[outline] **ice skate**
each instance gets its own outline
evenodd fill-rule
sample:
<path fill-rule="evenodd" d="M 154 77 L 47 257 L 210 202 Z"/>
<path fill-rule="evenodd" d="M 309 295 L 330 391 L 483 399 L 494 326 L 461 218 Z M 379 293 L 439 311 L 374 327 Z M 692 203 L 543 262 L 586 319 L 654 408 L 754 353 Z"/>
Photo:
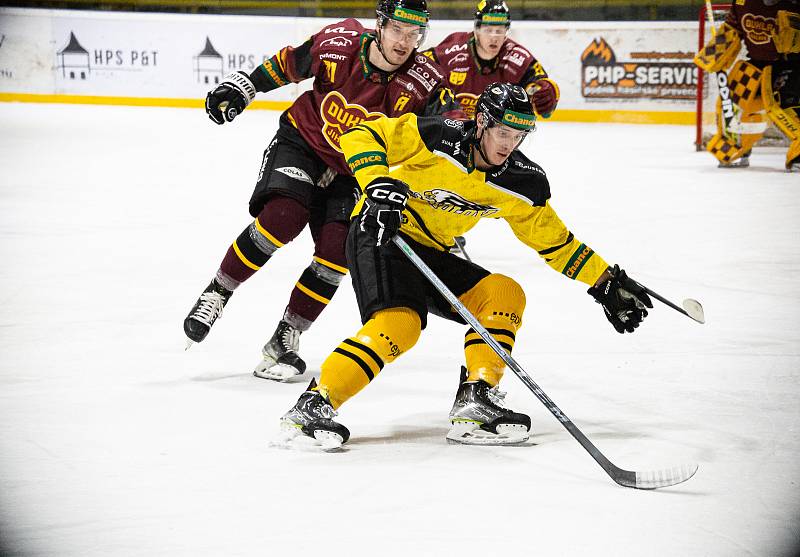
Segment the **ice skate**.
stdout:
<path fill-rule="evenodd" d="M 746 168 L 750 166 L 749 159 L 751 155 L 747 154 L 734 161 L 726 163 L 724 162 L 719 162 L 718 167 L 721 168 Z"/>
<path fill-rule="evenodd" d="M 330 402 L 323 394 L 312 390 L 317 384 L 313 378 L 306 391 L 302 393 L 297 402 L 281 419 L 279 438 L 272 444 L 279 447 L 306 450 L 336 451 L 349 439 L 350 432 L 346 427 L 331 419 L 337 415 Z"/>
<path fill-rule="evenodd" d="M 293 327 L 282 319 L 272 337 L 262 349 L 263 360 L 257 365 L 253 373 L 257 377 L 279 381 L 286 381 L 305 372 L 306 364 L 298 354 L 301 331 Z"/>
<path fill-rule="evenodd" d="M 503 445 L 523 443 L 529 439 L 530 419 L 527 415 L 515 412 L 503 406 L 504 393 L 482 380 L 474 381 L 463 381 L 466 377 L 466 369 L 462 367 L 462 379 L 450 415 L 452 426 L 446 437 L 449 443 L 484 445 Z"/>
<path fill-rule="evenodd" d="M 223 309 L 233 292 L 223 287 L 214 279 L 201 295 L 184 321 L 184 331 L 188 339 L 187 349 L 195 342 L 201 342 L 206 337 L 214 323 L 221 315 Z"/>

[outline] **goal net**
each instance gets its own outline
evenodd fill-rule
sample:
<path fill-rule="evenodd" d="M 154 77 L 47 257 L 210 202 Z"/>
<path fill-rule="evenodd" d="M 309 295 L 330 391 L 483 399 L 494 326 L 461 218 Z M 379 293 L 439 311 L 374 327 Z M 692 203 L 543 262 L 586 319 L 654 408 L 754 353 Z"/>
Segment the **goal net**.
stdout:
<path fill-rule="evenodd" d="M 698 151 L 704 149 L 708 140 L 716 133 L 716 103 L 719 96 L 719 88 L 715 78 L 698 68 L 698 81 L 696 111 L 696 135 L 695 144 Z M 712 36 L 712 21 L 704 5 L 699 11 L 699 26 L 698 49 L 702 49 Z M 756 147 L 761 146 L 788 146 L 788 140 L 769 122 L 764 136 L 756 143 Z M 730 4 L 712 4 L 713 29 L 717 30 L 721 27 L 730 8 Z M 739 60 L 746 57 L 746 49 L 744 45 L 738 56 Z"/>

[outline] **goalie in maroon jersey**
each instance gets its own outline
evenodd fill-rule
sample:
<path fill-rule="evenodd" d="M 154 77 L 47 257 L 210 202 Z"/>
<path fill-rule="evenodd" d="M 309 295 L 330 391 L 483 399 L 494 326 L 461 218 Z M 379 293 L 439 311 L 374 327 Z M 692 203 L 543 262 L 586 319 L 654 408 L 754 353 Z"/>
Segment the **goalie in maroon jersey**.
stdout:
<path fill-rule="evenodd" d="M 353 18 L 326 26 L 298 47 L 286 46 L 251 73 L 234 72 L 206 96 L 206 112 L 217 125 L 232 121 L 260 93 L 313 77 L 313 88 L 303 94 L 281 115 L 278 131 L 267 147 L 248 210 L 254 219 L 231 244 L 215 276 L 184 320 L 184 331 L 191 343 L 203 341 L 235 289 L 269 261 L 274 253 L 296 237 L 308 224 L 315 244 L 313 258 L 296 283 L 278 327 L 262 350 L 263 358 L 254 371 L 255 376 L 283 381 L 304 372 L 306 365 L 298 354 L 300 334 L 309 328 L 329 302 L 347 272 L 344 246 L 350 215 L 360 191 L 338 144 L 341 135 L 355 125 L 382 115 L 399 116 L 408 113 L 427 115 L 448 113 L 463 115 L 438 66 L 417 51 L 426 34 L 429 14 L 425 0 L 379 0 L 375 30 L 368 30 Z"/>
<path fill-rule="evenodd" d="M 504 82 L 522 86 L 529 94 L 536 114 L 547 119 L 553 112 L 559 100 L 559 89 L 531 52 L 506 36 L 510 25 L 510 11 L 504 0 L 480 0 L 474 15 L 474 32 L 458 32 L 450 34 L 438 45 L 424 52 L 438 63 L 447 74 L 449 83 L 463 109 L 471 118 L 474 114 L 477 100 L 486 87 L 493 82 Z"/>
<path fill-rule="evenodd" d="M 790 172 L 800 172 L 800 2 L 796 0 L 737 0 L 731 7 L 721 28 L 714 33 L 711 41 L 696 54 L 694 61 L 699 67 L 708 72 L 722 74 L 726 80 L 728 92 L 724 101 L 722 93 L 717 102 L 717 133 L 709 140 L 706 149 L 717 158 L 720 167 L 748 167 L 752 147 L 761 138 L 767 127 L 767 117 L 790 141 L 785 161 L 785 169 Z M 748 52 L 746 59 L 737 59 L 743 42 Z"/>

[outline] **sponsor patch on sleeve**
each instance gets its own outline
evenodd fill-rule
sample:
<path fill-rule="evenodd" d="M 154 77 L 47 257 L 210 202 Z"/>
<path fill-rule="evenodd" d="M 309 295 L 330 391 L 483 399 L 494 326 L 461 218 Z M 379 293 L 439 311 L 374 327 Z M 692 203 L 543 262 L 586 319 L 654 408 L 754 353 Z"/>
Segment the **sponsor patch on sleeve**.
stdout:
<path fill-rule="evenodd" d="M 375 151 L 369 151 L 360 153 L 349 158 L 347 162 L 348 166 L 353 174 L 362 169 L 370 166 L 377 165 L 388 167 L 386 156 L 385 152 Z"/>
<path fill-rule="evenodd" d="M 568 278 L 573 279 L 578 275 L 586 263 L 594 253 L 593 250 L 582 243 L 573 254 L 561 274 L 565 274 Z"/>

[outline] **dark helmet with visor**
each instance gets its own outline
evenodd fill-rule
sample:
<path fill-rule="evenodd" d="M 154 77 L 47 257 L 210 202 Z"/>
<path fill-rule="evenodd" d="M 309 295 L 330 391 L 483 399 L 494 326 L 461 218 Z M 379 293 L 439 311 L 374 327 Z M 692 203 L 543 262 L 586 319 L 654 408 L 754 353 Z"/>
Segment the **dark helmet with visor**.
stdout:
<path fill-rule="evenodd" d="M 511 19 L 510 15 L 510 11 L 505 1 L 501 0 L 481 0 L 478 4 L 474 16 L 475 26 L 479 27 L 483 25 L 492 25 L 509 27 Z"/>
<path fill-rule="evenodd" d="M 485 127 L 491 127 L 497 124 L 503 124 L 512 128 L 529 132 L 535 129 L 536 117 L 529 96 L 523 87 L 506 83 L 491 83 L 483 92 L 477 101 L 476 114 L 484 114 L 487 122 Z"/>
<path fill-rule="evenodd" d="M 390 20 L 417 25 L 421 28 L 418 41 L 414 48 L 419 48 L 423 43 L 427 34 L 428 29 L 429 13 L 426 0 L 378 0 L 376 8 L 379 29 L 383 29 L 388 22 Z"/>

